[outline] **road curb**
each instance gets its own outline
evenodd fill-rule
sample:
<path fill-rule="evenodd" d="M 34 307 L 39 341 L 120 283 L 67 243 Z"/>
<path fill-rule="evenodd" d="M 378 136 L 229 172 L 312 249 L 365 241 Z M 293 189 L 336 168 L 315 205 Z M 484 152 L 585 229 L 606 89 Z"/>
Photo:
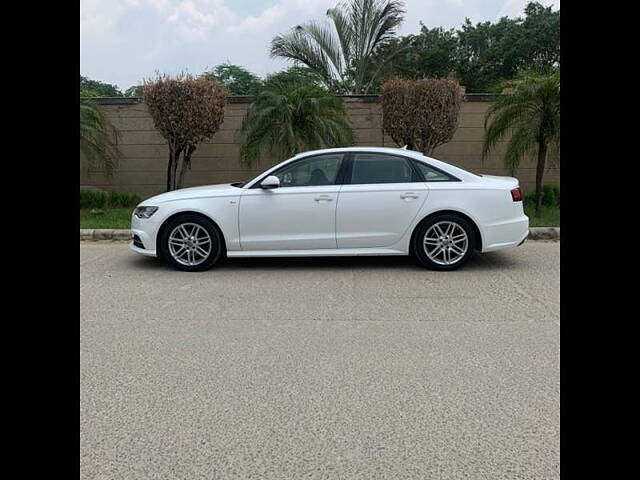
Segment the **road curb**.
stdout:
<path fill-rule="evenodd" d="M 533 227 L 529 229 L 529 233 L 528 240 L 560 240 L 560 227 Z"/>
<path fill-rule="evenodd" d="M 114 241 L 131 240 L 131 231 L 128 229 L 80 229 L 80 240 L 88 241 L 109 240 Z"/>
<path fill-rule="evenodd" d="M 127 241 L 131 240 L 131 231 L 127 229 L 80 229 L 80 241 L 98 241 L 102 240 L 113 241 Z M 532 227 L 529 231 L 528 240 L 560 240 L 560 227 Z"/>

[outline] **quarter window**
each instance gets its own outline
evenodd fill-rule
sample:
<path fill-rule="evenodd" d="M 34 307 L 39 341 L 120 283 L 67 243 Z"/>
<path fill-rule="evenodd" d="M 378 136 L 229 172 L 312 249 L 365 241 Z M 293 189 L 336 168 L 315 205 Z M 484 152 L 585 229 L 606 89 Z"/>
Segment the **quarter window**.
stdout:
<path fill-rule="evenodd" d="M 393 183 L 409 183 L 413 181 L 413 170 L 407 160 L 401 157 L 372 153 L 358 153 L 354 155 L 351 180 L 351 184 L 370 184 Z"/>
<path fill-rule="evenodd" d="M 327 185 L 334 185 L 343 160 L 344 154 L 326 154 L 303 159 L 286 166 L 272 174 L 279 178 L 281 187 L 297 187 Z"/>
<path fill-rule="evenodd" d="M 430 182 L 451 181 L 456 180 L 445 173 L 435 169 L 419 161 L 413 162 L 424 177 L 426 182 Z"/>

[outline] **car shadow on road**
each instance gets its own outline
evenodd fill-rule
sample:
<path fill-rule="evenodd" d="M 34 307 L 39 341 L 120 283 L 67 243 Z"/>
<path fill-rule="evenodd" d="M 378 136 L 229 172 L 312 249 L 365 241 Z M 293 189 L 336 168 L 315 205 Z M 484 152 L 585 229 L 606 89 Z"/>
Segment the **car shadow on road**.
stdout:
<path fill-rule="evenodd" d="M 427 271 L 413 258 L 406 256 L 363 256 L 359 257 L 303 257 L 263 258 L 224 258 L 212 271 L 257 271 L 284 270 L 353 269 L 408 271 Z M 457 271 L 488 271 L 502 269 L 516 269 L 521 265 L 516 257 L 499 252 L 494 252 L 485 254 L 474 254 L 467 264 Z M 159 270 L 174 270 L 171 266 L 157 258 L 137 256 L 131 256 L 130 266 L 134 268 L 148 271 Z"/>

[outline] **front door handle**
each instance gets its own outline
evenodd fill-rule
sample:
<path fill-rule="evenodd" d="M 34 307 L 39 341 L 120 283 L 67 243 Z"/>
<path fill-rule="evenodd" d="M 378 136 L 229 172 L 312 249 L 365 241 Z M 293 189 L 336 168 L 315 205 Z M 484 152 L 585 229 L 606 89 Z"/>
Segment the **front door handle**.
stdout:
<path fill-rule="evenodd" d="M 320 195 L 320 196 L 315 198 L 314 200 L 317 202 L 329 202 L 333 200 L 332 198 L 331 198 L 327 195 Z"/>
<path fill-rule="evenodd" d="M 415 199 L 419 198 L 419 196 L 412 192 L 408 192 L 400 196 L 401 199 Z"/>

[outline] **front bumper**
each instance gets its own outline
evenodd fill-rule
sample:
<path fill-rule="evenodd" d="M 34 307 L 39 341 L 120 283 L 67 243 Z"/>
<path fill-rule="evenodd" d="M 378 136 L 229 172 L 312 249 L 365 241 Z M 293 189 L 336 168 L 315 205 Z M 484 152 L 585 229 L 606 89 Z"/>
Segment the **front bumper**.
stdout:
<path fill-rule="evenodd" d="M 133 251 L 140 254 L 147 256 L 153 257 L 157 257 L 156 250 L 151 250 L 139 248 L 140 247 L 135 246 L 133 242 L 129 243 L 129 248 Z"/>
<path fill-rule="evenodd" d="M 140 219 L 134 215 L 132 215 L 131 224 L 131 231 L 132 237 L 137 241 L 130 243 L 130 248 L 137 253 L 148 256 L 157 256 L 156 247 L 156 239 L 159 223 L 156 219 Z"/>

